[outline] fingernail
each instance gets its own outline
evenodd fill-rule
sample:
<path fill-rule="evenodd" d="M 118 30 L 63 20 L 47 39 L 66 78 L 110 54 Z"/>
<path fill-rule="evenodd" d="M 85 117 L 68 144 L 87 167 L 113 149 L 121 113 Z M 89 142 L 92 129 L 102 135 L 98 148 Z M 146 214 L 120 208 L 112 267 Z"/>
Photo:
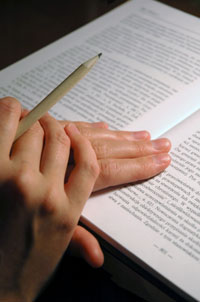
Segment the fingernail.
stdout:
<path fill-rule="evenodd" d="M 74 133 L 80 134 L 80 132 L 76 126 L 72 123 L 71 123 L 67 125 L 66 128 L 67 129 L 71 132 Z"/>
<path fill-rule="evenodd" d="M 157 150 L 161 150 L 168 149 L 170 147 L 170 143 L 169 140 L 162 138 L 161 139 L 153 140 L 152 143 L 153 148 Z"/>
<path fill-rule="evenodd" d="M 135 131 L 137 132 L 133 132 L 132 135 L 135 140 L 142 140 L 146 139 L 150 137 L 150 134 L 146 131 Z"/>
<path fill-rule="evenodd" d="M 108 124 L 107 124 L 104 122 L 95 122 L 90 124 L 95 128 L 108 128 Z"/>
<path fill-rule="evenodd" d="M 153 156 L 153 160 L 154 160 L 156 164 L 160 165 L 164 164 L 169 163 L 171 159 L 169 155 L 170 154 L 166 154 L 164 153 L 162 154 L 155 155 Z"/>

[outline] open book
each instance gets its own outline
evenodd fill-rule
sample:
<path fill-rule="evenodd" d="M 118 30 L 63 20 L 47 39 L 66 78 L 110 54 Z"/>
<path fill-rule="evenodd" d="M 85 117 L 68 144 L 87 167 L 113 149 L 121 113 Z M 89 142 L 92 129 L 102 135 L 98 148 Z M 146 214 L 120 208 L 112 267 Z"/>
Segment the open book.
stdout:
<path fill-rule="evenodd" d="M 173 145 L 171 166 L 163 173 L 152 179 L 139 184 L 131 184 L 95 195 L 87 202 L 82 215 L 82 221 L 130 260 L 138 264 L 151 275 L 175 290 L 180 296 L 192 301 L 200 301 L 200 121 L 200 23 L 199 19 L 152 0 L 132 0 L 87 25 L 0 72 L 0 96 L 10 95 L 20 99 L 25 107 L 32 108 L 81 63 L 100 52 L 104 55 L 87 77 L 83 80 L 50 111 L 58 119 L 94 121 L 106 121 L 112 129 L 141 130 L 146 129 L 150 131 L 153 138 L 165 136 L 171 139 Z"/>

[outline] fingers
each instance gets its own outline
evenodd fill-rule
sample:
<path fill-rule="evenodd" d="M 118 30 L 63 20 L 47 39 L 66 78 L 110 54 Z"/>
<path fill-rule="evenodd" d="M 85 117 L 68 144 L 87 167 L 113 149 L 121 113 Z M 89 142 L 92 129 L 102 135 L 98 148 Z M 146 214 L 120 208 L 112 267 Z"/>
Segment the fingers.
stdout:
<path fill-rule="evenodd" d="M 171 149 L 171 144 L 169 140 L 167 139 L 162 138 L 152 141 L 148 140 L 146 141 L 140 140 L 142 141 L 135 141 L 123 140 L 123 143 L 118 140 L 104 139 L 97 139 L 91 142 L 98 159 L 109 158 L 116 158 L 114 159 L 121 158 L 131 158 L 142 157 L 163 152 L 167 152 Z"/>
<path fill-rule="evenodd" d="M 99 168 L 94 150 L 93 150 L 89 141 L 81 135 L 77 128 L 73 124 L 69 124 L 65 129 L 71 141 L 72 146 L 74 153 L 74 157 L 76 165 L 70 176 L 66 185 L 66 192 L 71 202 L 73 202 L 72 207 L 79 207 L 79 211 L 81 211 L 84 204 L 90 195 L 99 173 Z"/>
<path fill-rule="evenodd" d="M 127 131 L 115 131 L 107 129 L 99 128 L 82 127 L 80 130 L 81 134 L 88 138 L 91 142 L 92 144 L 96 142 L 94 141 L 101 140 L 105 140 L 119 141 L 117 142 L 126 140 L 129 141 L 148 140 L 150 139 L 150 134 L 146 131 L 131 132 Z"/>
<path fill-rule="evenodd" d="M 0 143 L 1 157 L 5 158 L 5 157 L 9 158 L 10 152 L 13 142 L 18 125 L 21 113 L 21 106 L 19 102 L 15 99 L 10 97 L 5 97 L 7 98 L 0 99 Z"/>
<path fill-rule="evenodd" d="M 40 169 L 40 161 L 42 152 L 44 135 L 44 131 L 39 122 L 37 122 L 27 131 L 17 140 L 13 146 L 12 150 L 11 159 L 20 165 L 25 164 L 23 163 L 28 164 L 33 167 L 38 170 Z M 23 111 L 22 115 L 22 119 L 27 113 L 27 111 Z"/>
<path fill-rule="evenodd" d="M 55 184 L 63 184 L 67 166 L 69 156 L 70 148 L 70 141 L 64 130 L 58 122 L 52 117 L 48 114 L 47 114 L 39 120 L 44 130 L 45 136 L 45 142 L 42 156 L 40 169 L 42 173 L 50 179 L 51 178 Z"/>
<path fill-rule="evenodd" d="M 83 258 L 89 265 L 95 268 L 97 268 L 103 265 L 104 260 L 104 256 L 100 246 L 97 240 L 92 234 L 82 227 L 81 226 L 77 226 L 73 234 L 68 250 L 68 252 L 74 256 Z"/>
<path fill-rule="evenodd" d="M 95 122 L 91 123 L 87 122 L 79 122 L 75 121 L 75 122 L 64 120 L 66 121 L 59 121 L 62 126 L 65 127 L 71 123 L 74 123 L 79 130 L 79 132 L 81 128 L 89 127 L 90 128 L 106 128 L 106 129 L 108 128 L 108 124 L 104 122 Z"/>
<path fill-rule="evenodd" d="M 168 167 L 170 163 L 171 159 L 168 153 L 161 153 L 160 154 L 143 157 L 132 159 L 107 159 L 99 160 L 100 174 L 94 187 L 94 191 L 96 191 L 108 187 L 124 184 L 130 183 L 150 178 L 158 174 Z"/>
<path fill-rule="evenodd" d="M 74 122 L 77 127 L 82 135 L 83 135 L 89 139 L 91 143 L 94 141 L 101 139 L 103 140 L 106 139 L 110 139 L 119 141 L 120 140 L 127 140 L 131 141 L 144 140 L 148 140 L 150 139 L 150 135 L 148 131 L 137 131 L 133 132 L 129 131 L 118 131 L 110 130 L 108 129 L 108 125 L 103 122 L 94 123 L 78 122 Z M 69 124 L 69 122 L 67 121 L 60 121 L 63 127 Z"/>

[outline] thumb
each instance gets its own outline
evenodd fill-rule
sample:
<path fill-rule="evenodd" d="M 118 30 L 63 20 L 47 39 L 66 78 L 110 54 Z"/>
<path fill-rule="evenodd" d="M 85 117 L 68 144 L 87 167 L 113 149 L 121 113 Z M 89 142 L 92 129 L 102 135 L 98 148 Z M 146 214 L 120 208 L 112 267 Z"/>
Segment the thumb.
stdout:
<path fill-rule="evenodd" d="M 74 231 L 70 244 L 68 248 L 68 252 L 73 256 L 79 257 L 84 259 L 88 264 L 95 268 L 97 268 L 103 265 L 104 260 L 104 256 L 101 248 L 96 238 L 88 231 L 82 227 L 81 226 L 77 226 Z"/>

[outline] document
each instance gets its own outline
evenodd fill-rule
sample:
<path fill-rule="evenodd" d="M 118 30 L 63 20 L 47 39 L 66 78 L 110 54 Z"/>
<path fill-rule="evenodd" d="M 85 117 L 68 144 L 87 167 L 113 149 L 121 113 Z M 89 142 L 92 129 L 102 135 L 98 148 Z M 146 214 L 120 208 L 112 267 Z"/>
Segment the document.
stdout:
<path fill-rule="evenodd" d="M 82 214 L 81 221 L 113 246 L 152 275 L 189 301 L 200 301 L 200 122 L 200 22 L 198 18 L 177 10 L 153 0 L 132 0 L 79 29 L 5 69 L 0 72 L 0 97 L 9 95 L 18 98 L 26 108 L 31 109 L 83 62 L 102 51 L 102 57 L 89 74 L 58 103 L 49 111 L 56 119 L 80 120 L 92 122 L 97 121 L 106 121 L 112 129 L 131 130 L 149 130 L 153 138 L 164 136 L 172 141 L 172 163 L 166 171 L 151 179 L 143 182 L 110 189 L 93 195 L 86 204 Z"/>

